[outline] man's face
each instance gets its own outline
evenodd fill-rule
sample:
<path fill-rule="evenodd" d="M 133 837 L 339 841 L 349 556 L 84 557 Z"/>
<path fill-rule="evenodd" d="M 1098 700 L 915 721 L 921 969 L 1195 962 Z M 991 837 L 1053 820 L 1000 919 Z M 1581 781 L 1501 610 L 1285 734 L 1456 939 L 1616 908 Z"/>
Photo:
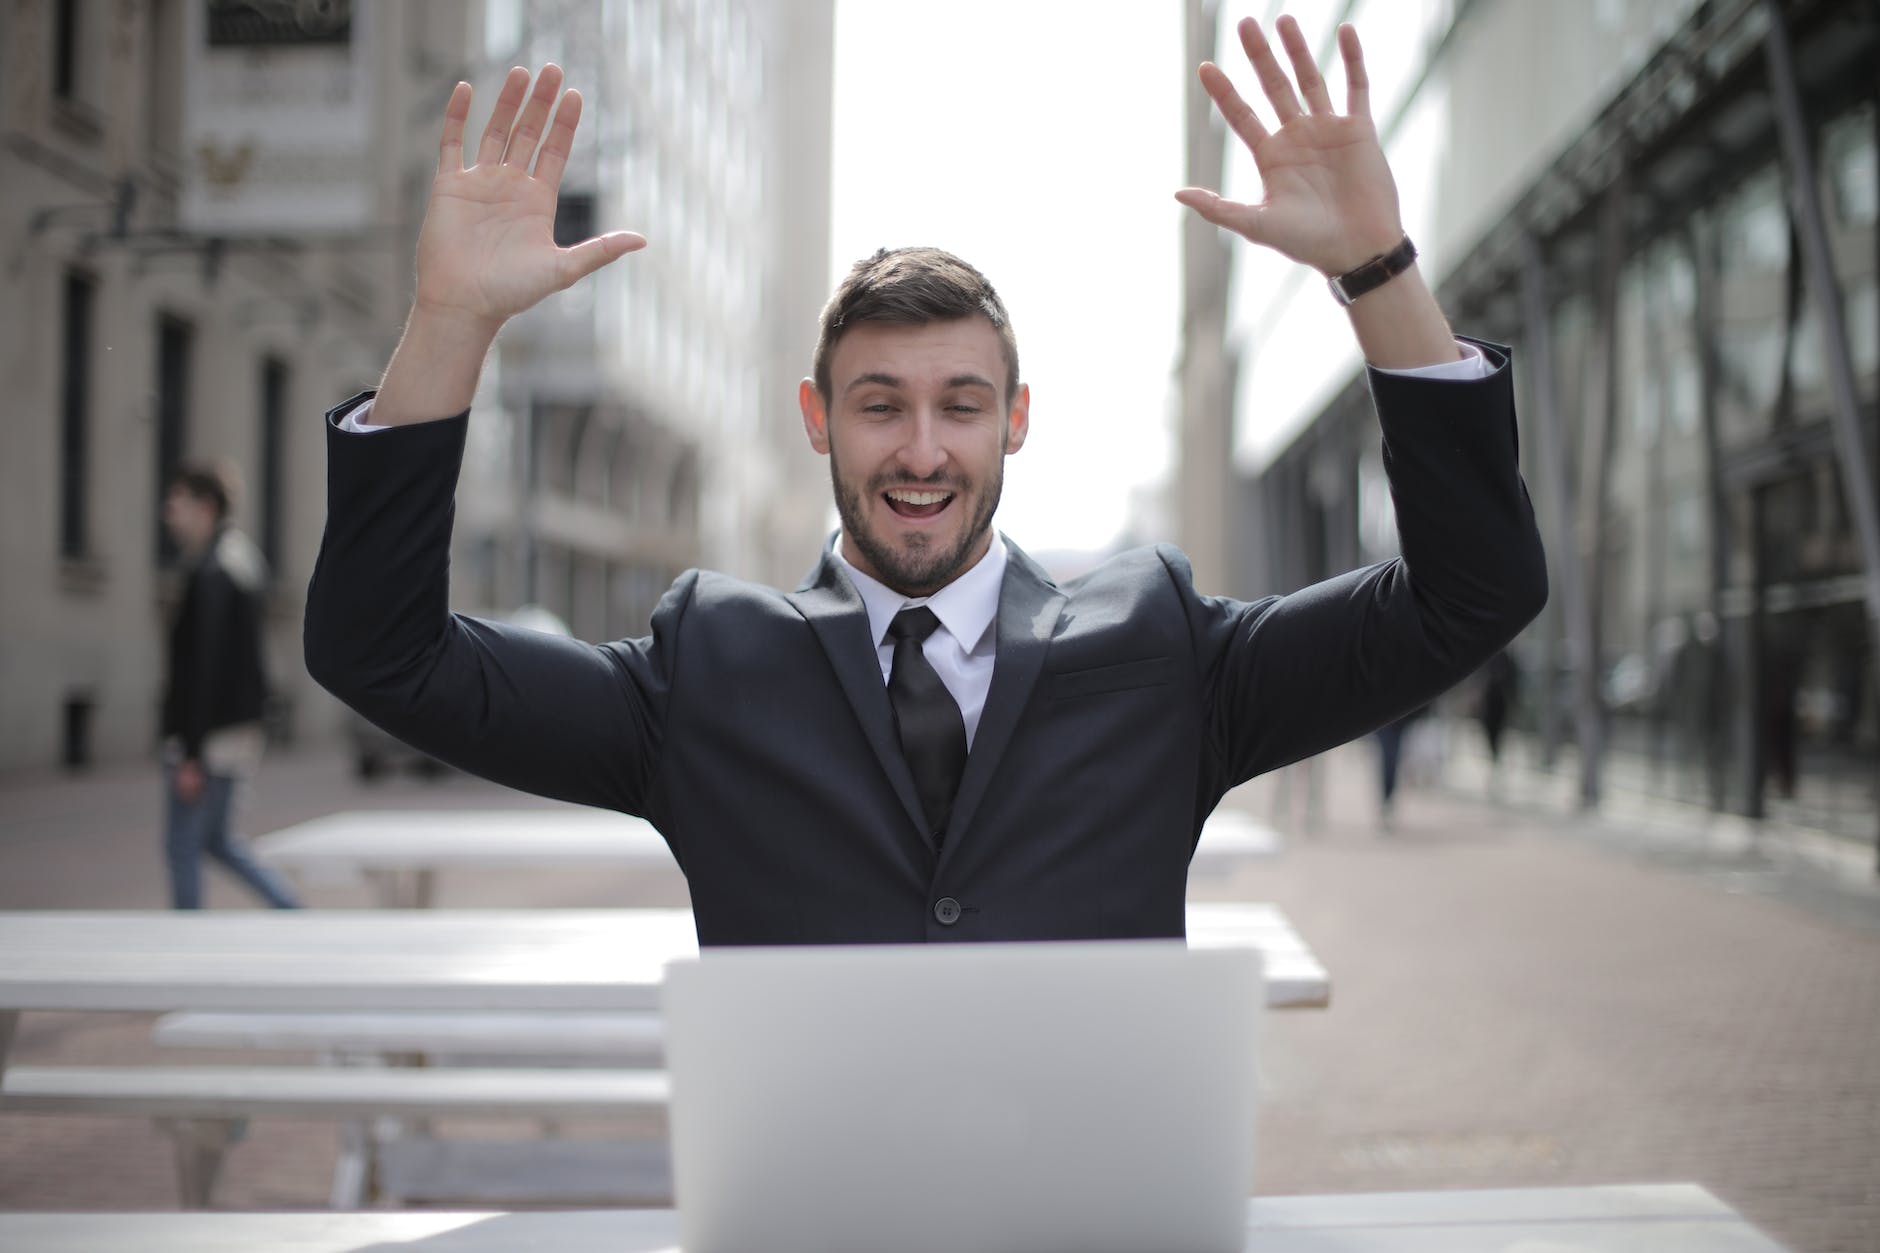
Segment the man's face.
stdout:
<path fill-rule="evenodd" d="M 166 492 L 162 512 L 163 520 L 173 540 L 188 553 L 204 549 L 213 536 L 219 519 L 214 502 L 196 496 L 181 486 L 173 486 Z"/>
<path fill-rule="evenodd" d="M 842 529 L 843 556 L 864 573 L 909 596 L 930 595 L 983 557 L 991 540 L 990 523 L 1001 493 L 1004 456 L 1021 448 L 1028 428 L 1028 387 L 1006 397 L 1007 369 L 999 335 L 988 319 L 977 317 L 916 325 L 861 323 L 843 334 L 830 357 L 830 394 L 826 402 L 809 379 L 800 384 L 800 400 L 811 445 L 831 457 L 831 476 Z"/>

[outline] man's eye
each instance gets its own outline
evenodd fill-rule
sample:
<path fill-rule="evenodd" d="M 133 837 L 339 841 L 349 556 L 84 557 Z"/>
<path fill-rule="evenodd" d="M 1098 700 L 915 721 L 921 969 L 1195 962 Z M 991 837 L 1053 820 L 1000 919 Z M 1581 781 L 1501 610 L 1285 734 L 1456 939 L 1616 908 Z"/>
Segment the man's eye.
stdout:
<path fill-rule="evenodd" d="M 862 412 L 866 413 L 881 414 L 892 412 L 893 406 L 885 402 L 876 402 L 863 407 Z"/>
<path fill-rule="evenodd" d="M 966 414 L 976 414 L 982 411 L 978 406 L 964 403 L 958 403 L 948 407 L 954 412 Z"/>

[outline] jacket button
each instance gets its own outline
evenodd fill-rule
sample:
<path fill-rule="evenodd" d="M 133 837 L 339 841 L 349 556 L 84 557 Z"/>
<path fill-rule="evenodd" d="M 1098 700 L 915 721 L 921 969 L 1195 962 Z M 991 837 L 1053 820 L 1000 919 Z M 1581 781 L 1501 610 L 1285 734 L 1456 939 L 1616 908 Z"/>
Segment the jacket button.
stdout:
<path fill-rule="evenodd" d="M 949 926 L 954 925 L 960 917 L 962 910 L 958 901 L 950 897 L 942 897 L 934 904 L 934 916 L 939 923 Z"/>

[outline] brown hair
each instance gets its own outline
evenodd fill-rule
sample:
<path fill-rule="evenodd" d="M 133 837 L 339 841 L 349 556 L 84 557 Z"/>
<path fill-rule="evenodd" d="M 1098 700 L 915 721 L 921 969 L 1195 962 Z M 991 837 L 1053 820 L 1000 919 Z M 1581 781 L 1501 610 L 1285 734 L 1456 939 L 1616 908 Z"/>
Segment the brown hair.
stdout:
<path fill-rule="evenodd" d="M 239 475 L 230 463 L 219 459 L 211 461 L 188 461 L 180 463 L 172 469 L 167 479 L 167 488 L 180 489 L 199 500 L 207 501 L 215 506 L 219 520 L 226 520 L 232 512 L 240 496 Z"/>
<path fill-rule="evenodd" d="M 1006 402 L 1016 394 L 1019 378 L 1017 347 L 1009 316 L 995 289 L 977 269 L 951 253 L 932 247 L 884 248 L 855 263 L 823 309 L 813 363 L 814 383 L 827 404 L 831 392 L 830 363 L 836 345 L 849 328 L 862 321 L 914 325 L 984 316 L 1000 336 L 1007 369 Z"/>

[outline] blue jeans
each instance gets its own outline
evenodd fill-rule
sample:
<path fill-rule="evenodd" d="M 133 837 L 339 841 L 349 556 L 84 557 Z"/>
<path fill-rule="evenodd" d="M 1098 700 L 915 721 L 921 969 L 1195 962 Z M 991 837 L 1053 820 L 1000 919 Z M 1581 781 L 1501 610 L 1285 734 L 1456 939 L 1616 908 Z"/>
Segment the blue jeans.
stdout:
<path fill-rule="evenodd" d="M 298 908 L 299 902 L 281 879 L 259 863 L 235 837 L 231 822 L 237 779 L 205 773 L 201 795 L 192 803 L 185 803 L 177 793 L 175 766 L 165 770 L 166 812 L 165 848 L 173 906 L 178 909 L 201 909 L 201 858 L 204 853 L 220 862 L 275 908 Z"/>

